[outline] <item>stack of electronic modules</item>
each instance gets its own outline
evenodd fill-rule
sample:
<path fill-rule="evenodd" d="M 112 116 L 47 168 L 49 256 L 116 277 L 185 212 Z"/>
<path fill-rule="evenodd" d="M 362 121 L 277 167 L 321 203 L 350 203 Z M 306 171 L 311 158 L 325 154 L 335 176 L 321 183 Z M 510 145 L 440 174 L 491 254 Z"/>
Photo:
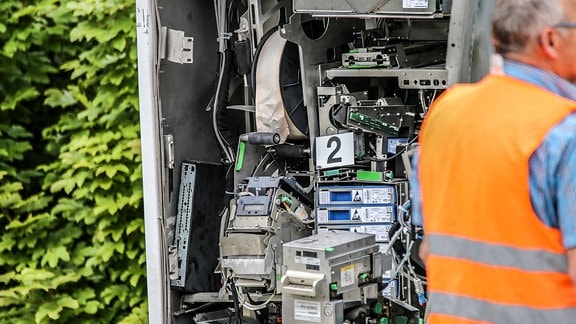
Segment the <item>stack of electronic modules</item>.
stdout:
<path fill-rule="evenodd" d="M 383 45 L 351 49 L 348 53 L 342 53 L 342 65 L 347 68 L 352 69 L 377 68 L 411 68 L 428 66 L 441 63 L 445 61 L 446 53 L 446 44 L 442 42 L 425 42 L 427 43 L 405 44 Z"/>
<path fill-rule="evenodd" d="M 316 215 L 318 232 L 335 231 L 347 231 L 375 235 L 376 242 L 379 246 L 382 253 L 388 250 L 389 232 L 396 220 L 399 198 L 397 184 L 363 183 L 356 182 L 351 185 L 336 186 L 332 184 L 319 184 Z M 392 266 L 391 257 L 383 255 L 383 271 L 385 280 L 389 280 Z M 390 297 L 395 297 L 395 283 L 391 281 L 389 287 L 384 293 Z"/>

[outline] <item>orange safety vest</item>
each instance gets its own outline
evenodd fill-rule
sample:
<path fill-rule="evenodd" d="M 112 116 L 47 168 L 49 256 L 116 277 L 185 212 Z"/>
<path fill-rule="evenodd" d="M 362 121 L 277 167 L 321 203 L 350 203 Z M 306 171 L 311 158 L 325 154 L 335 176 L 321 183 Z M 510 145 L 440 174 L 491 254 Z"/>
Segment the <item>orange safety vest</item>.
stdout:
<path fill-rule="evenodd" d="M 419 177 L 421 186 L 424 227 L 429 244 L 429 257 L 427 261 L 428 285 L 431 309 L 428 323 L 561 323 L 576 324 L 576 295 L 568 271 L 567 260 L 559 230 L 546 226 L 535 213 L 532 207 L 529 189 L 529 159 L 551 128 L 576 109 L 576 103 L 528 83 L 505 76 L 489 75 L 477 84 L 455 86 L 448 90 L 436 101 L 424 123 L 420 141 Z"/>

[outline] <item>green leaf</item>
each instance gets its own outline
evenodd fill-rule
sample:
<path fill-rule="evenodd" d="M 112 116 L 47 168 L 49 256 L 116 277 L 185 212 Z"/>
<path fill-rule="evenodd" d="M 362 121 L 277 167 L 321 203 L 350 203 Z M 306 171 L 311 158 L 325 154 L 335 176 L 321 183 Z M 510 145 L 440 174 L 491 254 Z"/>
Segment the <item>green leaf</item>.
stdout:
<path fill-rule="evenodd" d="M 51 211 L 55 214 L 66 212 L 74 212 L 79 210 L 80 209 L 84 208 L 84 206 L 79 202 L 75 200 L 69 199 L 60 199 L 57 205 Z"/>
<path fill-rule="evenodd" d="M 52 272 L 47 270 L 38 269 L 26 268 L 22 270 L 20 274 L 16 275 L 15 279 L 24 283 L 28 283 L 36 281 L 44 280 L 49 279 L 54 277 L 56 275 Z"/>
<path fill-rule="evenodd" d="M 15 278 L 16 273 L 14 271 L 10 271 L 10 272 L 3 274 L 0 275 L 0 282 L 3 283 L 7 283 Z"/>
<path fill-rule="evenodd" d="M 97 168 L 96 173 L 96 175 L 101 175 L 99 174 L 105 173 L 108 178 L 112 179 L 118 173 L 116 172 L 121 172 L 127 174 L 129 174 L 130 170 L 125 165 L 121 164 L 118 164 L 114 165 L 103 165 Z"/>
<path fill-rule="evenodd" d="M 62 309 L 62 306 L 58 305 L 59 304 L 55 302 L 52 302 L 48 303 L 42 304 L 36 313 L 35 316 L 36 323 L 40 323 L 41 322 L 47 317 L 51 318 L 49 319 L 57 320 L 60 316 L 59 314 Z"/>
<path fill-rule="evenodd" d="M 141 232 L 143 232 L 144 228 L 144 220 L 139 218 L 139 219 L 132 220 L 128 226 L 126 228 L 126 232 L 128 235 L 132 233 L 137 230 L 138 230 Z"/>
<path fill-rule="evenodd" d="M 103 261 L 106 262 L 110 260 L 110 259 L 113 255 L 116 249 L 115 250 L 115 245 L 111 243 L 107 243 L 103 245 L 102 245 L 100 249 L 100 253 L 99 254 Z"/>
<path fill-rule="evenodd" d="M 121 37 L 116 39 L 112 42 L 112 47 L 121 52 L 124 51 L 124 50 L 126 46 L 126 39 Z"/>
<path fill-rule="evenodd" d="M 79 281 L 81 277 L 79 274 L 75 273 L 70 273 L 65 275 L 61 275 L 52 279 L 50 283 L 50 286 L 54 289 L 55 289 L 62 285 L 70 283 L 75 283 Z"/>
<path fill-rule="evenodd" d="M 73 95 L 70 91 L 62 91 L 58 89 L 48 89 L 45 93 L 45 97 L 44 104 L 51 107 L 68 107 L 73 105 L 77 103 L 77 101 Z"/>
<path fill-rule="evenodd" d="M 124 228 L 120 227 L 117 228 L 111 231 L 112 235 L 112 237 L 113 241 L 117 242 L 121 239 L 124 232 Z"/>
<path fill-rule="evenodd" d="M 7 132 L 8 136 L 9 136 L 14 139 L 25 138 L 31 138 L 32 134 L 29 132 L 23 127 L 19 125 L 12 125 L 8 131 Z"/>
<path fill-rule="evenodd" d="M 103 208 L 111 214 L 115 214 L 117 212 L 118 208 L 118 207 L 113 197 L 98 195 L 97 195 L 95 201 L 96 199 L 96 203 L 95 212 L 96 212 L 96 208 Z"/>
<path fill-rule="evenodd" d="M 70 260 L 70 255 L 67 250 L 65 246 L 59 246 L 55 248 L 48 249 L 46 253 L 42 259 L 41 264 L 43 265 L 47 263 L 51 268 L 55 268 L 58 264 L 60 259 L 66 262 Z"/>
<path fill-rule="evenodd" d="M 5 43 L 3 50 L 5 56 L 11 58 L 15 55 L 14 54 L 21 50 L 23 51 L 26 48 L 24 43 L 15 39 L 10 39 L 9 41 Z"/>
<path fill-rule="evenodd" d="M 8 94 L 5 99 L 0 105 L 0 110 L 11 110 L 15 109 L 18 104 L 22 101 L 29 100 L 36 98 L 39 94 L 38 90 L 32 87 L 25 87 L 14 92 L 16 93 Z"/>
<path fill-rule="evenodd" d="M 21 201 L 21 203 L 15 206 L 19 212 L 26 213 L 38 212 L 47 208 L 52 199 L 51 195 L 47 197 L 42 194 L 38 194 L 28 198 L 28 199 Z"/>
<path fill-rule="evenodd" d="M 72 191 L 76 184 L 76 183 L 75 179 L 71 178 L 67 178 L 69 179 L 62 179 L 55 182 L 50 186 L 50 192 L 55 193 L 63 190 L 68 194 Z"/>
<path fill-rule="evenodd" d="M 22 303 L 22 300 L 18 298 L 2 297 L 0 297 L 0 307 L 5 308 L 7 308 Z"/>
<path fill-rule="evenodd" d="M 69 296 L 64 296 L 60 298 L 59 298 L 57 302 L 58 305 L 64 308 L 77 309 L 80 307 L 79 302 L 75 299 Z"/>
<path fill-rule="evenodd" d="M 139 273 L 134 273 L 130 278 L 130 283 L 133 287 L 137 287 L 139 280 L 140 279 L 142 275 Z"/>
<path fill-rule="evenodd" d="M 87 300 L 95 298 L 96 296 L 94 289 L 90 288 L 82 288 L 84 289 L 79 289 L 74 292 L 75 296 L 80 303 L 85 304 Z"/>
<path fill-rule="evenodd" d="M 88 314 L 96 314 L 98 311 L 99 307 L 101 304 L 100 302 L 96 301 L 88 301 L 84 307 L 84 311 Z"/>
<path fill-rule="evenodd" d="M 132 260 L 137 256 L 140 251 L 135 249 L 136 250 L 130 250 L 126 251 L 126 256 L 131 260 Z"/>
<path fill-rule="evenodd" d="M 27 219 L 23 222 L 17 219 L 12 221 L 7 227 L 6 225 L 6 229 L 22 229 L 22 228 L 30 226 L 43 220 L 50 218 L 50 214 L 43 214 L 36 216 L 28 215 Z"/>

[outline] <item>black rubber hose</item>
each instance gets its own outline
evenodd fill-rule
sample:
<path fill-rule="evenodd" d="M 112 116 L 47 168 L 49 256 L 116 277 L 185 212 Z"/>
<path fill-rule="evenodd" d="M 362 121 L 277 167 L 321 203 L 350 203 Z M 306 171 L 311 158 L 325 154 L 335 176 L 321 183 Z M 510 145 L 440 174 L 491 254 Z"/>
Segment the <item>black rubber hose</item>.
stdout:
<path fill-rule="evenodd" d="M 279 134 L 274 132 L 254 132 L 246 134 L 247 143 L 251 144 L 256 145 L 276 145 L 280 143 L 281 139 Z"/>
<path fill-rule="evenodd" d="M 263 46 L 266 42 L 277 30 L 277 28 L 272 28 L 263 35 L 258 44 L 254 55 L 252 64 L 251 69 L 251 80 L 252 92 L 253 98 L 256 98 L 256 71 L 259 59 Z"/>
<path fill-rule="evenodd" d="M 303 145 L 295 145 L 284 144 L 280 145 L 276 145 L 274 148 L 275 153 L 279 158 L 286 159 L 305 159 L 310 157 L 310 153 L 307 146 Z"/>

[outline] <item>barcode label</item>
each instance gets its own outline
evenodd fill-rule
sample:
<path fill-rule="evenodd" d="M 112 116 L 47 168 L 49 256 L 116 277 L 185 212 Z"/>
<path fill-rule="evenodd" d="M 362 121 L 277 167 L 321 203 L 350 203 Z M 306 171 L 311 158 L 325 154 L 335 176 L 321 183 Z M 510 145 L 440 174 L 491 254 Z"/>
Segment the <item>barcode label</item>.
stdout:
<path fill-rule="evenodd" d="M 298 300 L 294 300 L 294 319 L 296 320 L 314 322 L 321 323 L 321 302 L 317 302 Z"/>

